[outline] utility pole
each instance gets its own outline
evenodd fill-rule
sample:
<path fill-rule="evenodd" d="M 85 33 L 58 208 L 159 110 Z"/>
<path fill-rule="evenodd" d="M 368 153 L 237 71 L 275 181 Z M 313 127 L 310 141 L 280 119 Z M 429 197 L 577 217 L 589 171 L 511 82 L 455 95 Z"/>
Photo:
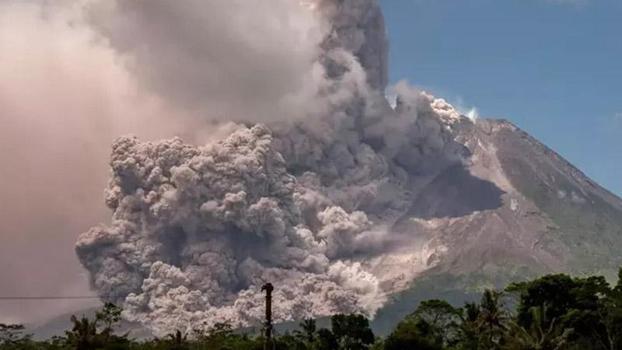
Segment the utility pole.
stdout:
<path fill-rule="evenodd" d="M 265 324 L 265 334 L 264 350 L 271 350 L 273 344 L 272 337 L 272 331 L 273 327 L 272 322 L 272 297 L 273 285 L 270 283 L 266 283 L 261 289 L 262 291 L 266 291 L 265 314 L 266 319 Z"/>

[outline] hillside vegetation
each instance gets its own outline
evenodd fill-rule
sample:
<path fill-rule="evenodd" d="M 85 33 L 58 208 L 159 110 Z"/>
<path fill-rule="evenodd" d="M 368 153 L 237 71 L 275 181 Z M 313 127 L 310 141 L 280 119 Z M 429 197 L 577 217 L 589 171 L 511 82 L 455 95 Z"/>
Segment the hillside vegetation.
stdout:
<path fill-rule="evenodd" d="M 511 284 L 503 290 L 486 290 L 478 302 L 456 307 L 443 300 L 433 299 L 425 301 L 403 319 L 386 338 L 376 337 L 369 326 L 369 320 L 361 315 L 333 315 L 330 328 L 318 328 L 314 319 L 303 320 L 295 331 L 275 335 L 269 349 L 321 350 L 410 349 L 440 349 L 471 350 L 488 349 L 529 350 L 569 350 L 592 349 L 613 350 L 622 349 L 622 272 L 621 268 L 618 283 L 612 287 L 603 276 L 575 278 L 562 274 L 549 275 L 525 282 Z M 121 319 L 121 309 L 112 304 L 106 304 L 93 318 L 71 316 L 72 326 L 64 335 L 43 341 L 36 341 L 26 334 L 22 325 L 0 324 L 0 350 L 55 349 L 59 350 L 122 349 L 174 349 L 178 350 L 213 349 L 264 349 L 265 340 L 259 333 L 235 331 L 230 325 L 222 323 L 206 330 L 198 329 L 187 335 L 173 329 L 167 337 L 147 340 L 133 340 L 130 334 L 122 334 L 115 330 Z"/>

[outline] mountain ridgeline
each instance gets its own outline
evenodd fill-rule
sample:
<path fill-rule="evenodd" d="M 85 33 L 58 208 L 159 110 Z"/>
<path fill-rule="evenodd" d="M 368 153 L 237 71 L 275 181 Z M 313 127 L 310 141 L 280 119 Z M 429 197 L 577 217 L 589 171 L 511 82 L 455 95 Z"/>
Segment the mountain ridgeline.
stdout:
<path fill-rule="evenodd" d="M 480 119 L 473 122 L 465 119 L 448 126 L 456 140 L 468 149 L 469 155 L 465 165 L 449 167 L 431 180 L 415 199 L 409 213 L 395 225 L 395 230 L 402 232 L 417 232 L 438 246 L 443 246 L 443 254 L 431 257 L 435 261 L 434 266 L 420 274 L 405 290 L 396 294 L 386 306 L 380 310 L 374 322 L 375 327 L 382 332 L 387 331 L 422 300 L 441 296 L 456 303 L 472 299 L 485 288 L 493 288 L 552 272 L 563 272 L 579 275 L 599 273 L 615 281 L 616 270 L 622 261 L 622 200 L 597 184 L 555 152 L 507 120 Z"/>

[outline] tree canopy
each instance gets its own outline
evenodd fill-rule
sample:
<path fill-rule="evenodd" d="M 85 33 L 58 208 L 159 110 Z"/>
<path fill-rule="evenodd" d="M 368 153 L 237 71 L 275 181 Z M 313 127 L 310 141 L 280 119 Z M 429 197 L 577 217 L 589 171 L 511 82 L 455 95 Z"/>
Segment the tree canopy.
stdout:
<path fill-rule="evenodd" d="M 404 349 L 427 350 L 584 350 L 622 350 L 622 280 L 611 286 L 602 276 L 582 277 L 578 278 L 562 274 L 552 274 L 529 281 L 510 284 L 505 290 L 484 290 L 479 301 L 456 306 L 439 299 L 425 300 L 397 325 L 386 338 L 376 337 L 371 329 L 369 320 L 363 315 L 333 315 L 330 319 L 330 328 L 319 328 L 313 319 L 302 320 L 297 330 L 275 335 L 272 349 L 313 350 L 400 350 Z M 71 316 L 72 327 L 62 335 L 43 341 L 35 341 L 20 324 L 0 324 L 0 350 L 98 350 L 114 349 L 123 350 L 193 350 L 197 349 L 242 350 L 264 349 L 264 339 L 260 331 L 246 332 L 234 329 L 226 323 L 218 323 L 210 329 L 198 328 L 189 334 L 173 329 L 167 337 L 145 340 L 132 340 L 129 334 L 118 332 L 122 309 L 108 302 L 92 318 Z M 622 279 L 622 268 L 618 276 Z"/>

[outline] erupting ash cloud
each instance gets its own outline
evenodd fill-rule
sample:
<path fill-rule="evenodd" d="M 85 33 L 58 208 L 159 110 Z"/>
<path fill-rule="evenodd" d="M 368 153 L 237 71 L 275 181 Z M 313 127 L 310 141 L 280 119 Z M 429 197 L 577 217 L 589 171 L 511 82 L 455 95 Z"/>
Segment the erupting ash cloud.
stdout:
<path fill-rule="evenodd" d="M 98 227 L 81 236 L 76 249 L 86 267 L 95 272 L 94 285 L 101 294 L 124 300 L 129 319 L 150 323 L 156 331 L 224 320 L 244 323 L 261 314 L 261 294 L 255 287 L 266 281 L 278 281 L 276 314 L 284 318 L 308 317 L 319 311 L 326 314 L 343 310 L 358 311 L 373 310 L 382 300 L 375 278 L 353 263 L 344 263 L 336 258 L 349 253 L 352 242 L 371 225 L 363 212 L 348 213 L 338 206 L 328 206 L 320 210 L 288 172 L 283 158 L 274 148 L 272 136 L 265 126 L 239 129 L 222 142 L 198 148 L 183 144 L 179 139 L 143 144 L 132 138 L 120 138 L 114 145 L 112 167 L 115 174 L 107 194 L 107 205 L 114 210 L 113 226 Z M 300 210 L 315 210 L 316 223 L 306 222 Z M 368 304 L 358 303 L 363 297 Z"/>
<path fill-rule="evenodd" d="M 92 285 L 104 298 L 123 304 L 126 318 L 148 325 L 156 334 L 226 321 L 239 325 L 251 324 L 261 317 L 261 294 L 258 287 L 268 281 L 275 282 L 275 319 L 286 320 L 344 312 L 360 312 L 371 316 L 386 301 L 382 276 L 376 276 L 367 258 L 390 252 L 398 238 L 389 228 L 408 208 L 411 189 L 428 175 L 461 159 L 464 149 L 452 140 L 446 126 L 462 118 L 451 106 L 401 83 L 394 88 L 398 103 L 392 109 L 383 96 L 387 81 L 387 43 L 382 14 L 375 0 L 253 1 L 146 1 L 90 2 L 87 11 L 93 27 L 124 60 L 126 67 L 146 89 L 202 120 L 244 122 L 223 139 L 200 146 L 188 145 L 178 138 L 156 142 L 141 142 L 135 137 L 121 137 L 114 142 L 111 161 L 112 178 L 106 191 L 106 205 L 113 211 L 112 224 L 94 227 L 80 236 L 75 249 L 83 265 L 90 271 Z"/>

